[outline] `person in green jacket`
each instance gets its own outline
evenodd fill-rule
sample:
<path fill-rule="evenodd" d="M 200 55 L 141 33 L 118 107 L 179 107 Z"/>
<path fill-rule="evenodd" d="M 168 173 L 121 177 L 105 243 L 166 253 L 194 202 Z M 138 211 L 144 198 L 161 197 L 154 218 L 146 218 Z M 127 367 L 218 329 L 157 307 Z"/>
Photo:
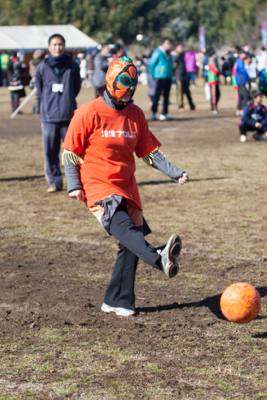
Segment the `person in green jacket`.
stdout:
<path fill-rule="evenodd" d="M 8 66 L 10 58 L 9 54 L 4 51 L 0 56 L 0 71 L 2 83 L 3 87 L 6 87 L 8 82 Z"/>
<path fill-rule="evenodd" d="M 168 111 L 169 97 L 172 81 L 173 74 L 172 57 L 170 53 L 172 46 L 171 42 L 169 38 L 163 38 L 161 41 L 161 45 L 153 52 L 151 57 L 149 67 L 149 71 L 156 82 L 154 95 L 153 100 L 152 109 L 152 121 L 157 119 L 156 115 L 158 106 L 158 102 L 161 94 L 163 91 L 163 107 L 162 112 L 159 118 L 161 120 L 171 120 L 171 117 L 168 116 Z"/>

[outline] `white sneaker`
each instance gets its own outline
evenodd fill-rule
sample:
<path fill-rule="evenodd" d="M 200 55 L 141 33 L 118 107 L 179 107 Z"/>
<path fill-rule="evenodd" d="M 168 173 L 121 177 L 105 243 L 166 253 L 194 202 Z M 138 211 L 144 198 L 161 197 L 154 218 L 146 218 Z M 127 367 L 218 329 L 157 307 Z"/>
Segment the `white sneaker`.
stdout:
<path fill-rule="evenodd" d="M 218 114 L 218 111 L 216 110 L 211 111 L 212 114 Z"/>
<path fill-rule="evenodd" d="M 182 242 L 180 237 L 178 235 L 174 234 L 169 238 L 169 239 L 166 245 L 157 249 L 158 254 L 161 256 L 161 263 L 163 272 L 170 278 L 171 278 L 177 275 L 179 270 L 179 266 L 177 260 L 177 259 L 180 254 L 182 246 Z"/>
<path fill-rule="evenodd" d="M 127 309 L 120 307 L 113 307 L 108 305 L 104 303 L 103 302 L 101 309 L 103 311 L 107 313 L 114 312 L 117 314 L 115 315 L 124 316 L 130 316 L 135 314 L 135 311 Z"/>
<path fill-rule="evenodd" d="M 166 115 L 161 114 L 159 117 L 160 120 L 172 120 L 172 118 L 166 114 Z"/>
<path fill-rule="evenodd" d="M 244 143 L 244 141 L 245 143 L 247 139 L 246 135 L 240 135 L 240 142 Z"/>

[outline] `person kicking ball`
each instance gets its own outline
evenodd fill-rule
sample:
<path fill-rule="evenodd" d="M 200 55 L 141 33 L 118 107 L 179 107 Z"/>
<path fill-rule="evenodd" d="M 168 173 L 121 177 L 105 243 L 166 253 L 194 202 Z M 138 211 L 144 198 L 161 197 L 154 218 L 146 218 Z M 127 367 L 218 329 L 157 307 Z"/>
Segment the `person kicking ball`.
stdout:
<path fill-rule="evenodd" d="M 118 241 L 119 250 L 110 282 L 107 289 L 101 310 L 108 313 L 113 312 L 118 315 L 127 316 L 135 314 L 135 301 L 134 286 L 136 270 L 139 258 L 156 269 L 160 270 L 171 278 L 177 275 L 179 268 L 177 259 L 181 251 L 182 243 L 180 237 L 176 234 L 171 235 L 166 245 L 156 248 L 149 244 L 144 237 L 151 232 L 143 216 L 142 207 L 134 174 L 135 168 L 134 153 L 152 167 L 164 173 L 182 186 L 189 178 L 188 174 L 183 170 L 170 163 L 158 150 L 161 144 L 150 131 L 143 111 L 137 106 L 133 104 L 132 98 L 137 87 L 138 75 L 137 70 L 130 58 L 123 57 L 113 61 L 108 69 L 106 77 L 106 84 L 100 90 L 100 96 L 96 99 L 83 105 L 77 110 L 71 122 L 63 144 L 64 150 L 63 156 L 69 196 L 85 202 L 88 208 L 109 234 L 114 236 Z"/>

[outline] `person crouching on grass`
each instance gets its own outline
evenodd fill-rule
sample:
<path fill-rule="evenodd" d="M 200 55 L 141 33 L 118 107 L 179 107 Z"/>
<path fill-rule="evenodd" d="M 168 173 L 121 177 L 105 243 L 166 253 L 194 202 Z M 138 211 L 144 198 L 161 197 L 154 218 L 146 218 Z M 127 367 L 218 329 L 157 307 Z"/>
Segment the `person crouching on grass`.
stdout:
<path fill-rule="evenodd" d="M 143 111 L 137 106 L 133 104 L 132 98 L 137 86 L 137 70 L 130 58 L 122 57 L 113 61 L 108 69 L 106 77 L 106 84 L 100 90 L 101 96 L 94 100 L 79 107 L 71 122 L 63 145 L 64 151 L 63 155 L 69 196 L 86 203 L 87 207 L 110 235 L 114 236 L 118 241 L 119 250 L 110 282 L 107 289 L 101 310 L 105 312 L 114 312 L 118 315 L 127 316 L 135 314 L 135 303 L 134 284 L 137 265 L 139 258 L 153 267 L 165 273 L 168 277 L 172 278 L 178 273 L 179 267 L 177 261 L 182 245 L 180 237 L 176 234 L 171 235 L 166 245 L 156 248 L 149 244 L 144 237 L 151 232 L 143 216 L 142 207 L 134 174 L 135 168 L 134 153 L 149 165 L 162 172 L 175 181 L 182 185 L 189 179 L 188 174 L 183 170 L 170 163 L 158 150 L 161 144 L 150 131 Z"/>
<path fill-rule="evenodd" d="M 240 142 L 246 142 L 247 138 L 247 131 L 254 131 L 253 139 L 261 141 L 266 140 L 263 136 L 267 129 L 267 112 L 266 108 L 262 104 L 262 92 L 259 90 L 255 90 L 251 93 L 253 100 L 253 102 L 246 105 L 243 112 L 241 119 L 239 123 L 240 135 Z"/>

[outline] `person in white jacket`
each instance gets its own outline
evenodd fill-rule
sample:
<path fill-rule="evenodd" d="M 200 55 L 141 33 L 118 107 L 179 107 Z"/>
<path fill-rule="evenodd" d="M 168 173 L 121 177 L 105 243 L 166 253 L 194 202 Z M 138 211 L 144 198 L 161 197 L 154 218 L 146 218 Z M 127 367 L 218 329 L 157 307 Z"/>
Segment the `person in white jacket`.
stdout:
<path fill-rule="evenodd" d="M 259 72 L 263 69 L 265 68 L 265 64 L 267 60 L 267 54 L 266 49 L 263 45 L 262 47 L 262 51 L 256 55 L 256 57 L 257 71 Z"/>
<path fill-rule="evenodd" d="M 80 62 L 80 75 L 83 84 L 86 84 L 87 76 L 87 63 L 85 59 L 85 55 L 83 53 L 79 53 L 78 56 L 78 58 Z"/>

